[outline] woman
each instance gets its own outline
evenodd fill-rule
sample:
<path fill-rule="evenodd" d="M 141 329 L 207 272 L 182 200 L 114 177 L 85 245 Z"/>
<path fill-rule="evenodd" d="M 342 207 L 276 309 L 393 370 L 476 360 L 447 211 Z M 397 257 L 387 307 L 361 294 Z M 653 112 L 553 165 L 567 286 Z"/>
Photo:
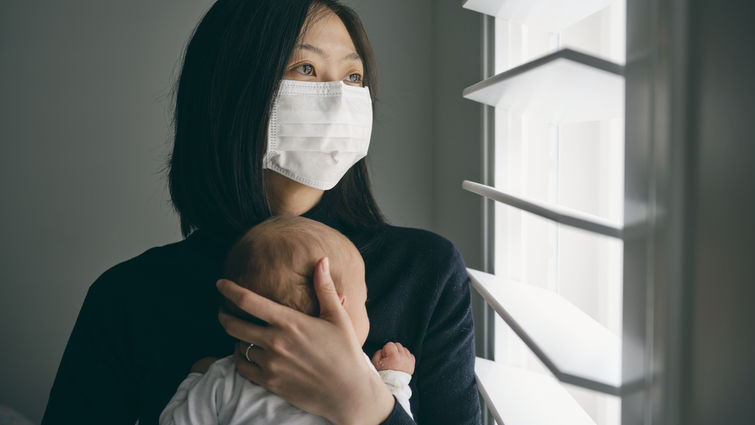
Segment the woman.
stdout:
<path fill-rule="evenodd" d="M 374 98 L 376 79 L 371 50 L 358 17 L 349 9 L 331 0 L 219 0 L 202 19 L 187 48 L 176 96 L 174 149 L 170 165 L 170 191 L 186 240 L 150 250 L 105 272 L 90 288 L 65 351 L 46 409 L 43 425 L 77 423 L 156 424 L 158 416 L 191 366 L 207 356 L 221 357 L 235 348 L 238 369 L 243 376 L 310 412 L 326 417 L 335 424 L 414 423 L 365 365 L 352 328 L 334 290 L 325 258 L 317 264 L 314 280 L 321 307 L 320 318 L 313 318 L 278 305 L 219 277 L 222 257 L 235 238 L 270 215 L 288 214 L 303 215 L 334 227 L 353 240 L 365 259 L 368 296 L 367 308 L 372 326 L 364 350 L 372 354 L 388 340 L 402 342 L 417 358 L 411 403 L 416 423 L 440 424 L 480 423 L 480 413 L 473 372 L 473 332 L 467 274 L 461 257 L 447 240 L 425 231 L 387 226 L 372 196 L 364 160 L 345 147 L 302 132 L 301 137 L 318 145 L 316 149 L 290 147 L 291 162 L 271 157 L 270 128 L 284 128 L 272 117 L 282 80 L 311 92 L 313 87 L 334 86 L 331 81 L 368 89 Z M 319 148 L 341 170 L 333 188 L 311 183 L 333 172 L 303 161 Z M 219 313 L 219 291 L 243 310 L 269 323 L 265 327 Z M 328 124 L 336 133 L 352 111 L 325 108 L 318 113 L 343 120 Z M 294 117 L 311 117 L 291 103 Z"/>

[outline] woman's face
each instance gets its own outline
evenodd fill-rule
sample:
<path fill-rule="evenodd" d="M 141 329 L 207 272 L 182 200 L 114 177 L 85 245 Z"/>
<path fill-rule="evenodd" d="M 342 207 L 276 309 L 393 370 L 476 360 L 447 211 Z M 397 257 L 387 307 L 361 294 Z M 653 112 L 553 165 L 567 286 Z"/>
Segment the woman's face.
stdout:
<path fill-rule="evenodd" d="M 318 82 L 344 81 L 348 85 L 362 86 L 363 63 L 343 22 L 330 10 L 321 10 L 310 14 L 311 20 L 304 25 L 305 32 L 295 47 L 289 60 L 283 79 Z M 322 199 L 323 191 L 299 183 L 271 170 L 265 170 L 264 176 L 268 199 L 273 215 L 287 214 L 300 215 L 308 211 Z"/>
<path fill-rule="evenodd" d="M 362 61 L 344 24 L 333 12 L 326 10 L 313 13 L 314 20 L 304 26 L 306 31 L 293 51 L 283 78 L 287 80 L 294 80 L 318 82 L 343 81 L 347 84 L 358 86 L 362 86 L 363 66 Z"/>

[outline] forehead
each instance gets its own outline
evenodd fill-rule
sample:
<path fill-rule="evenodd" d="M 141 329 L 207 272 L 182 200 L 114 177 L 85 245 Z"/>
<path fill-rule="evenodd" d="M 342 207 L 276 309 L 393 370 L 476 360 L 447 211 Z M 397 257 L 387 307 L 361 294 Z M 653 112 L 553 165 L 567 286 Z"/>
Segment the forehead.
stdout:
<path fill-rule="evenodd" d="M 309 44 L 324 50 L 329 53 L 350 53 L 357 50 L 350 35 L 346 27 L 339 17 L 329 9 L 322 7 L 311 12 L 304 25 L 300 40 L 301 44 Z"/>

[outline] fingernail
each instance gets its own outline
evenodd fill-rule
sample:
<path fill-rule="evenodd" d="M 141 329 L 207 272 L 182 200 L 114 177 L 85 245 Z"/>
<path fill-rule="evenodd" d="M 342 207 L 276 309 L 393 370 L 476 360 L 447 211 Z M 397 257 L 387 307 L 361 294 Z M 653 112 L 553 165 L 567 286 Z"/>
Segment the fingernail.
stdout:
<path fill-rule="evenodd" d="M 220 279 L 216 281 L 216 288 L 220 289 L 224 284 L 224 280 L 222 279 Z"/>
<path fill-rule="evenodd" d="M 322 269 L 324 273 L 329 274 L 329 259 L 328 257 L 324 257 L 322 263 Z"/>

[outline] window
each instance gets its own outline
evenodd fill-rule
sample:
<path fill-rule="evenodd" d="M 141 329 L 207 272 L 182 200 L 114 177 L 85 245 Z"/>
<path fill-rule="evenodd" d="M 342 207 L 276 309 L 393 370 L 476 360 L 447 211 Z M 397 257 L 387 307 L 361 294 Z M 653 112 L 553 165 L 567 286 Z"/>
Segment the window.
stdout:
<path fill-rule="evenodd" d="M 494 17 L 485 19 L 495 28 L 488 41 L 494 45 L 493 75 L 465 90 L 465 97 L 492 107 L 487 125 L 494 127 L 488 150 L 493 163 L 486 182 L 464 182 L 464 188 L 494 201 L 490 216 L 489 244 L 493 253 L 487 271 L 469 270 L 474 286 L 495 311 L 493 361 L 478 360 L 477 371 L 483 397 L 497 422 L 509 425 L 539 423 L 617 425 L 622 423 L 621 397 L 631 388 L 622 359 L 623 321 L 624 199 L 624 73 L 626 37 L 626 4 L 624 0 L 467 0 L 463 7 Z"/>

